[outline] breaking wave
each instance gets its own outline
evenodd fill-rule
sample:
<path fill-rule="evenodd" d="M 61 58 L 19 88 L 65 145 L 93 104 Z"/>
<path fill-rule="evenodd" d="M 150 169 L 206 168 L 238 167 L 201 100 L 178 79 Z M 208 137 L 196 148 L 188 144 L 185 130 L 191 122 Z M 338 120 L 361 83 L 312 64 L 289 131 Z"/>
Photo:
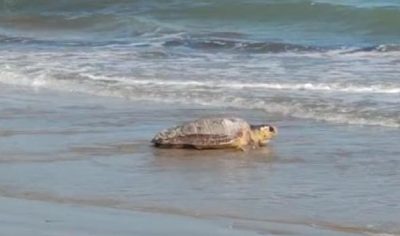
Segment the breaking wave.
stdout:
<path fill-rule="evenodd" d="M 2 73 L 0 75 L 0 82 L 8 84 L 31 86 L 35 88 L 49 88 L 72 92 L 85 93 L 101 96 L 121 97 L 132 100 L 142 100 L 169 103 L 194 104 L 209 106 L 220 106 L 245 109 L 256 109 L 280 115 L 336 123 L 359 125 L 369 125 L 399 128 L 400 124 L 399 111 L 384 112 L 378 107 L 371 107 L 367 104 L 363 105 L 358 103 L 348 103 L 338 100 L 326 99 L 322 96 L 317 96 L 313 99 L 295 96 L 285 93 L 271 93 L 266 96 L 257 95 L 257 89 L 278 90 L 291 90 L 323 92 L 329 90 L 341 93 L 377 93 L 400 94 L 400 88 L 383 88 L 379 86 L 361 87 L 341 87 L 337 85 L 287 84 L 270 84 L 266 83 L 254 84 L 228 83 L 221 82 L 215 84 L 197 81 L 187 81 L 137 80 L 118 78 L 109 78 L 87 74 L 53 75 L 40 76 L 36 78 L 28 78 L 21 74 L 15 73 Z M 257 96 L 245 96 L 250 93 Z"/>

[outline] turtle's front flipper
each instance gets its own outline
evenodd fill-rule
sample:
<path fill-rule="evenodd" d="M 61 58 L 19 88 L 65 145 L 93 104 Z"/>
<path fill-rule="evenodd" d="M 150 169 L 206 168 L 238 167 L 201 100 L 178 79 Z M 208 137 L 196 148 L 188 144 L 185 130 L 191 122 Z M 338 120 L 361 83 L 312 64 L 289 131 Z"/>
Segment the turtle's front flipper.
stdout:
<path fill-rule="evenodd" d="M 242 134 L 235 140 L 234 145 L 236 148 L 242 151 L 246 152 L 252 149 L 252 147 L 253 147 L 251 138 L 250 133 L 246 131 L 242 131 Z"/>
<path fill-rule="evenodd" d="M 236 147 L 240 150 L 244 152 L 247 152 L 251 150 L 252 148 L 252 146 L 248 145 L 244 145 Z"/>

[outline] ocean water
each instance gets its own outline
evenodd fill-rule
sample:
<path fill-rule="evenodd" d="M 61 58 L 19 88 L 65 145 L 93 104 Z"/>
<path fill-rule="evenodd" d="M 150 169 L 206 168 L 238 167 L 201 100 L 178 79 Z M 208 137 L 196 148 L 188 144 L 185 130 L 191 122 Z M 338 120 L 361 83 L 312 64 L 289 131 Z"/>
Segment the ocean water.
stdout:
<path fill-rule="evenodd" d="M 237 108 L 248 107 L 286 116 L 337 123 L 384 126 L 398 128 L 400 124 L 400 84 L 399 80 L 400 30 L 400 3 L 396 1 L 323 1 L 288 0 L 280 1 L 223 1 L 106 1 L 45 1 L 35 2 L 18 0 L 8 1 L 2 0 L 0 4 L 0 82 L 87 93 L 104 96 L 114 96 L 137 100 L 152 100 Z"/>
<path fill-rule="evenodd" d="M 77 235 L 101 235 L 95 225 L 102 225 L 102 234 L 133 235 L 132 228 L 139 227 L 141 234 L 154 235 L 183 235 L 191 229 L 202 235 L 292 235 L 400 235 L 399 176 L 400 158 L 400 0 L 369 1 L 365 0 L 213 0 L 196 1 L 192 0 L 151 1 L 131 0 L 37 0 L 0 0 L 0 202 L 4 203 L 0 217 L 0 230 L 3 234 L 26 235 L 34 228 L 38 232 L 48 232 L 47 223 L 55 222 L 52 228 L 64 236 L 75 224 Z M 154 149 L 148 142 L 159 130 L 183 121 L 212 115 L 240 116 L 254 123 L 269 122 L 278 126 L 280 133 L 268 148 L 248 153 L 169 150 Z M 154 232 L 140 223 L 149 217 L 160 224 L 160 232 Z M 17 208 L 5 206 L 39 206 L 24 216 Z M 138 222 L 126 222 L 126 212 L 146 212 L 139 216 L 132 215 Z M 152 218 L 147 213 L 167 214 L 168 221 L 157 215 Z M 43 218 L 44 225 L 30 219 Z M 103 221 L 116 221 L 115 225 L 105 225 Z M 68 212 L 65 217 L 55 211 Z M 183 232 L 180 225 L 188 223 Z"/>

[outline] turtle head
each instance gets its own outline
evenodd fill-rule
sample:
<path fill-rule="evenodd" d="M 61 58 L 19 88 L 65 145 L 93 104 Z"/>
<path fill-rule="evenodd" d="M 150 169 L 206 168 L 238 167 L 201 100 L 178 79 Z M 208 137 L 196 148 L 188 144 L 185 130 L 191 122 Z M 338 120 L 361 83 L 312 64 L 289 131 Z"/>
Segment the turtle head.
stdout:
<path fill-rule="evenodd" d="M 276 127 L 270 125 L 264 124 L 262 125 L 251 125 L 252 137 L 253 141 L 257 143 L 261 146 L 263 146 L 267 144 L 271 138 L 272 138 L 277 135 L 278 132 Z"/>

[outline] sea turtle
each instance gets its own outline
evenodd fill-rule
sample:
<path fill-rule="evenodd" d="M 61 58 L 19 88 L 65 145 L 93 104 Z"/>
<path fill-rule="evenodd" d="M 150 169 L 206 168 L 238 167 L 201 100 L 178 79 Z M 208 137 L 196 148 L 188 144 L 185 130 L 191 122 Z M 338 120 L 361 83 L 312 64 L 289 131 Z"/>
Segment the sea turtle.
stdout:
<path fill-rule="evenodd" d="M 235 148 L 243 150 L 247 150 L 250 148 L 255 148 L 266 145 L 273 136 L 277 135 L 277 130 L 274 126 L 268 125 L 251 125 L 242 119 L 238 118 L 203 118 L 164 130 L 157 134 L 151 141 L 156 147 L 183 148 L 208 149 Z"/>

